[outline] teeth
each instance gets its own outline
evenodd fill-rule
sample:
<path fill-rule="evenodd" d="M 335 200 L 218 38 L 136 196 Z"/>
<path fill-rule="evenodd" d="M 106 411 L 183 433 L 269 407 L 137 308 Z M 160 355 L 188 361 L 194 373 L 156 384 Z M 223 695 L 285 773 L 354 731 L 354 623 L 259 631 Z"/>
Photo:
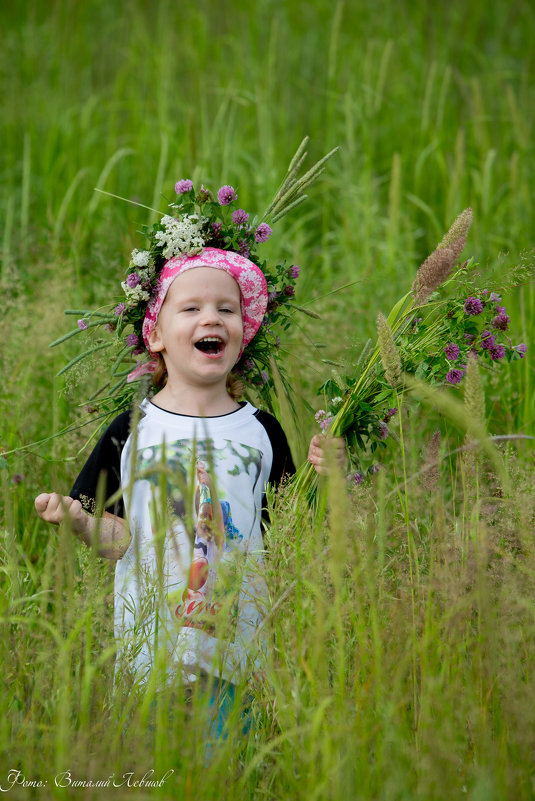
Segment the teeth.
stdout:
<path fill-rule="evenodd" d="M 222 339 L 218 337 L 211 337 L 207 336 L 198 341 L 201 342 L 218 342 L 218 343 L 222 342 Z"/>

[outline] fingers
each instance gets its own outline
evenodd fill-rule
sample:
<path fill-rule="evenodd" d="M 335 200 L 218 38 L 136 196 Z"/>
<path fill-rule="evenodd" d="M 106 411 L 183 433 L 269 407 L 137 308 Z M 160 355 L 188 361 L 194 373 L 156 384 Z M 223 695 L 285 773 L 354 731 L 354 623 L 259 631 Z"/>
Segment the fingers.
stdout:
<path fill-rule="evenodd" d="M 308 455 L 308 459 L 312 464 L 316 465 L 323 457 L 323 446 L 320 440 L 319 435 L 315 435 L 312 439 L 310 443 Z"/>
<path fill-rule="evenodd" d="M 50 498 L 50 493 L 43 493 L 36 497 L 34 503 L 36 511 L 40 514 L 46 510 L 48 502 Z"/>
<path fill-rule="evenodd" d="M 70 496 L 63 496 L 57 493 L 43 493 L 36 497 L 34 504 L 37 512 L 45 521 L 55 524 L 59 524 L 64 518 L 64 510 L 70 508 L 74 502 Z M 77 500 L 77 504 L 81 506 Z"/>
<path fill-rule="evenodd" d="M 334 457 L 338 465 L 343 468 L 346 456 L 345 443 L 344 438 L 327 438 L 321 435 L 315 435 L 312 439 L 310 443 L 308 455 L 308 460 L 315 468 L 319 474 L 326 474 L 328 471 L 328 466 L 331 461 L 327 453 L 327 449 L 332 449 L 334 453 Z"/>

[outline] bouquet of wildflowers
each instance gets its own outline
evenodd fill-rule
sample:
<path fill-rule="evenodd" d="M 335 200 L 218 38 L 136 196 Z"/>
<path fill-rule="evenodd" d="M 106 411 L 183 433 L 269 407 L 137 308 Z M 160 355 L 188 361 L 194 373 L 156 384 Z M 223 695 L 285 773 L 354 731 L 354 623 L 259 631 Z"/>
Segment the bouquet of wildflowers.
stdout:
<path fill-rule="evenodd" d="M 466 209 L 457 219 L 435 251 L 421 265 L 409 292 L 397 302 L 387 318 L 379 313 L 377 320 L 378 337 L 374 347 L 368 342 L 360 358 L 356 375 L 333 374 L 318 391 L 324 398 L 324 408 L 317 412 L 316 419 L 323 432 L 345 437 L 352 470 L 347 478 L 358 485 L 364 482 L 380 469 L 379 453 L 386 448 L 390 433 L 390 421 L 398 412 L 398 406 L 407 387 L 403 376 L 411 375 L 434 386 L 462 386 L 470 356 L 475 357 L 480 367 L 495 371 L 501 363 L 525 357 L 526 345 L 522 343 L 515 345 L 509 335 L 509 317 L 498 292 L 487 288 L 479 289 L 476 280 L 476 265 L 472 259 L 458 265 L 472 219 L 471 209 Z M 313 468 L 307 465 L 296 477 L 296 486 L 309 489 L 315 480 Z"/>

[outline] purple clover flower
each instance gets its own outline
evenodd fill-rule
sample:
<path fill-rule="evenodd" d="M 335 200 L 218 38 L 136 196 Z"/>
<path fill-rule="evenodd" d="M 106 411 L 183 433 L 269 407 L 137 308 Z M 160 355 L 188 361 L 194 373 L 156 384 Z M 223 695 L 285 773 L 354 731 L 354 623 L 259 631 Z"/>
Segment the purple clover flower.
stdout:
<path fill-rule="evenodd" d="M 104 330 L 105 330 L 110 333 L 113 333 L 116 329 L 115 324 L 110 323 L 106 323 L 104 326 Z"/>
<path fill-rule="evenodd" d="M 232 219 L 233 223 L 237 226 L 242 226 L 246 224 L 249 218 L 249 214 L 242 209 L 237 209 L 239 210 L 234 211 L 232 215 Z"/>
<path fill-rule="evenodd" d="M 88 326 L 87 322 L 83 319 L 79 319 L 77 322 L 78 328 L 81 330 L 85 330 L 89 327 Z"/>
<path fill-rule="evenodd" d="M 126 304 L 124 303 L 120 303 L 115 307 L 114 311 L 117 316 L 119 316 L 125 312 L 126 308 Z"/>
<path fill-rule="evenodd" d="M 470 296 L 465 300 L 464 307 L 465 312 L 467 315 L 474 316 L 480 314 L 483 310 L 483 305 L 482 301 L 478 298 Z"/>
<path fill-rule="evenodd" d="M 223 185 L 218 191 L 217 195 L 219 204 L 222 206 L 224 205 L 228 205 L 233 202 L 237 198 L 237 194 L 232 186 L 228 185 Z"/>
<path fill-rule="evenodd" d="M 480 347 L 483 349 L 488 349 L 494 346 L 495 342 L 495 336 L 491 334 L 490 330 L 484 330 L 481 334 L 481 338 Z"/>
<path fill-rule="evenodd" d="M 248 370 L 252 370 L 254 367 L 254 362 L 250 359 L 246 359 L 244 363 L 244 367 Z"/>
<path fill-rule="evenodd" d="M 262 383 L 264 384 L 268 383 L 269 379 L 269 377 L 268 373 L 264 370 L 261 371 L 261 375 Z"/>
<path fill-rule="evenodd" d="M 385 421 L 381 421 L 378 425 L 378 434 L 380 439 L 383 440 L 387 438 L 389 434 L 389 428 Z"/>
<path fill-rule="evenodd" d="M 248 244 L 246 240 L 243 239 L 238 242 L 238 254 L 245 258 L 249 258 L 250 254 L 250 249 Z"/>
<path fill-rule="evenodd" d="M 474 335 L 473 335 L 469 333 L 465 333 L 464 336 L 465 340 L 470 343 L 471 342 L 474 340 Z"/>
<path fill-rule="evenodd" d="M 398 411 L 397 407 L 392 407 L 394 408 L 389 408 L 386 413 L 384 418 L 385 422 L 396 415 Z"/>
<path fill-rule="evenodd" d="M 220 222 L 216 222 L 211 224 L 213 234 L 215 238 L 217 238 L 221 235 L 222 227 L 222 223 Z"/>
<path fill-rule="evenodd" d="M 527 347 L 525 343 L 520 343 L 519 345 L 515 346 L 514 346 L 513 350 L 517 352 L 520 356 L 522 358 L 524 358 L 526 353 Z"/>
<path fill-rule="evenodd" d="M 451 342 L 444 348 L 444 352 L 446 355 L 446 359 L 451 362 L 453 362 L 459 358 L 459 353 L 461 352 L 458 345 L 455 344 L 455 342 Z"/>
<path fill-rule="evenodd" d="M 490 357 L 493 361 L 497 361 L 505 357 L 506 351 L 504 344 L 498 344 L 489 348 L 489 353 Z"/>
<path fill-rule="evenodd" d="M 127 286 L 131 288 L 135 288 L 141 281 L 141 280 L 140 276 L 136 273 L 135 272 L 128 275 L 126 281 Z"/>
<path fill-rule="evenodd" d="M 324 419 L 319 421 L 319 423 L 320 427 L 323 432 L 328 429 L 330 425 L 332 422 L 332 415 L 328 414 L 327 414 Z"/>
<path fill-rule="evenodd" d="M 460 351 L 459 346 L 455 343 L 450 343 L 444 348 L 444 352 L 446 357 L 449 361 L 455 361 L 459 357 Z"/>
<path fill-rule="evenodd" d="M 255 241 L 258 243 L 262 243 L 266 241 L 270 237 L 272 233 L 272 229 L 269 225 L 265 223 L 261 223 L 256 229 L 255 234 Z"/>
<path fill-rule="evenodd" d="M 380 463 L 376 463 L 378 464 L 374 464 L 370 469 L 370 473 L 372 474 L 374 474 L 378 473 L 381 468 L 381 464 Z"/>
<path fill-rule="evenodd" d="M 510 320 L 509 316 L 505 313 L 501 312 L 494 318 L 491 324 L 493 328 L 504 331 L 508 328 Z"/>
<path fill-rule="evenodd" d="M 315 414 L 315 421 L 319 423 L 320 422 L 326 417 L 326 411 L 322 409 L 319 409 Z"/>
<path fill-rule="evenodd" d="M 139 341 L 138 336 L 134 333 L 132 333 L 127 336 L 126 341 L 126 345 L 129 347 L 137 347 L 139 343 Z"/>
<path fill-rule="evenodd" d="M 352 480 L 354 484 L 358 486 L 359 485 L 364 481 L 364 475 L 360 472 L 355 472 L 354 474 L 350 475 L 350 479 Z"/>
<path fill-rule="evenodd" d="M 288 297 L 293 297 L 295 294 L 295 290 L 293 286 L 289 285 L 288 285 L 284 288 L 283 293 Z"/>
<path fill-rule="evenodd" d="M 489 302 L 494 302 L 499 303 L 501 300 L 501 296 L 500 296 L 496 293 L 492 292 L 489 297 Z"/>
<path fill-rule="evenodd" d="M 297 265 L 292 265 L 290 269 L 290 275 L 294 280 L 298 278 L 300 274 L 300 267 Z"/>
<path fill-rule="evenodd" d="M 447 373 L 446 377 L 446 381 L 451 384 L 455 385 L 460 383 L 462 379 L 464 374 L 463 370 L 454 368 Z"/>
<path fill-rule="evenodd" d="M 189 179 L 182 179 L 175 183 L 175 191 L 177 195 L 183 194 L 192 190 L 193 186 L 193 182 Z"/>

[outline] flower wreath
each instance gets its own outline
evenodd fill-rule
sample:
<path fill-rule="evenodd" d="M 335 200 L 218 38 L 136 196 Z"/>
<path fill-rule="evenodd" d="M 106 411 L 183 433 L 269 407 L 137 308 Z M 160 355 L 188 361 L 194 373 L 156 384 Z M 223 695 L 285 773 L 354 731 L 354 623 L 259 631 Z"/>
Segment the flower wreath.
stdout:
<path fill-rule="evenodd" d="M 104 328 L 108 337 L 99 339 L 60 370 L 61 375 L 85 358 L 116 345 L 118 351 L 111 370 L 111 380 L 91 397 L 93 411 L 101 407 L 108 414 L 130 406 L 136 390 L 133 381 L 145 372 L 143 368 L 149 356 L 143 338 L 143 324 L 149 302 L 158 293 L 161 269 L 168 260 L 178 256 L 199 254 L 206 248 L 215 248 L 236 253 L 254 262 L 264 274 L 268 291 L 267 309 L 258 332 L 245 348 L 232 372 L 270 404 L 269 397 L 272 384 L 271 371 L 272 359 L 277 360 L 281 352 L 279 331 L 287 330 L 294 310 L 299 308 L 293 301 L 300 267 L 283 262 L 271 264 L 259 257 L 258 248 L 272 236 L 272 225 L 305 200 L 304 190 L 312 184 L 323 171 L 325 164 L 338 148 L 332 150 L 299 178 L 298 173 L 306 155 L 307 136 L 301 144 L 290 164 L 287 175 L 264 215 L 260 219 L 237 206 L 238 194 L 232 186 L 223 184 L 215 194 L 203 185 L 196 189 L 190 179 L 180 179 L 175 185 L 176 200 L 169 204 L 171 214 L 163 214 L 160 220 L 150 227 L 145 225 L 141 230 L 147 239 L 147 248 L 133 250 L 121 286 L 124 294 L 108 306 L 97 310 L 68 309 L 65 314 L 78 316 L 77 327 L 52 343 L 52 347 L 85 330 Z"/>

